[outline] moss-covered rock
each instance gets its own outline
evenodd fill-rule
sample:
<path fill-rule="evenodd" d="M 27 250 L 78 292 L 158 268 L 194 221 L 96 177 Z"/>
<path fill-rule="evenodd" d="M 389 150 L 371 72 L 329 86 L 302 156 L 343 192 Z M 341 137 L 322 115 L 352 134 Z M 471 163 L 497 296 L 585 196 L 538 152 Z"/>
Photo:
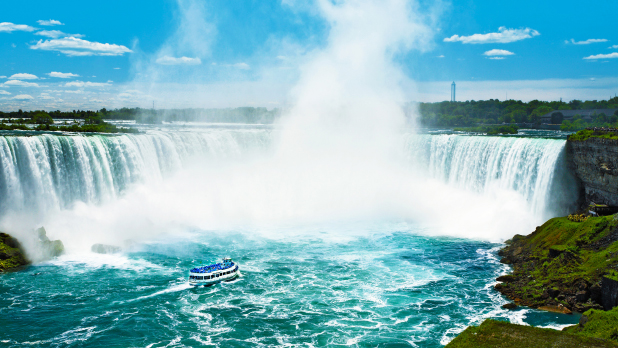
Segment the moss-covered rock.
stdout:
<path fill-rule="evenodd" d="M 495 286 L 496 289 L 519 305 L 537 308 L 544 306 L 551 308 L 563 306 L 568 309 L 581 312 L 591 309 L 602 309 L 603 299 L 611 295 L 601 283 L 604 276 L 611 276 L 618 268 L 618 222 L 612 215 L 603 217 L 591 217 L 582 222 L 571 221 L 565 217 L 551 219 L 527 236 L 515 236 L 499 253 L 503 262 L 513 265 L 513 275 L 497 279 L 504 281 Z"/>
<path fill-rule="evenodd" d="M 1 272 L 17 268 L 28 264 L 28 261 L 25 256 L 20 244 L 16 239 L 5 233 L 0 232 L 0 272 Z"/>
<path fill-rule="evenodd" d="M 595 347 L 618 347 L 613 342 L 603 339 L 572 334 L 567 332 L 512 324 L 505 322 L 488 319 L 483 322 L 480 326 L 476 327 L 473 326 L 469 327 L 448 344 L 445 348 L 524 348 L 549 347 L 572 348 Z"/>
<path fill-rule="evenodd" d="M 109 254 L 118 253 L 122 251 L 120 247 L 112 245 L 100 244 L 95 244 L 91 246 L 91 251 L 95 253 L 102 254 Z"/>
<path fill-rule="evenodd" d="M 35 232 L 38 236 L 39 247 L 41 254 L 41 260 L 47 260 L 59 256 L 64 253 L 64 246 L 61 240 L 51 240 L 47 237 L 45 228 L 40 226 Z"/>

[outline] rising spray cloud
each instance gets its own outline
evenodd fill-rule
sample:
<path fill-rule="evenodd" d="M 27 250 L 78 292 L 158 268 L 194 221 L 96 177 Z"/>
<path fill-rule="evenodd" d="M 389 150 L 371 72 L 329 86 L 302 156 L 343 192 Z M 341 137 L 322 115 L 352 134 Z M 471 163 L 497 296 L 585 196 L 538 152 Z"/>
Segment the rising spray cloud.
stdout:
<path fill-rule="evenodd" d="M 425 175 L 418 162 L 405 157 L 402 134 L 405 127 L 402 103 L 414 97 L 404 95 L 400 86 L 409 82 L 395 61 L 398 54 L 414 49 L 426 49 L 432 38 L 431 17 L 419 12 L 414 2 L 399 0 L 353 0 L 344 2 L 317 1 L 318 11 L 331 28 L 325 47 L 308 52 L 300 71 L 300 77 L 289 97 L 293 105 L 272 133 L 272 150 L 248 156 L 216 157 L 195 156 L 170 178 L 137 184 L 119 198 L 102 204 L 77 204 L 74 208 L 50 214 L 41 220 L 51 237 L 62 239 L 70 252 L 88 250 L 93 243 L 121 244 L 124 239 L 145 240 L 164 233 L 171 234 L 193 229 L 210 230 L 244 230 L 273 237 L 285 235 L 308 226 L 366 225 L 382 221 L 402 221 L 431 225 L 430 233 L 476 238 L 497 239 L 525 231 L 537 222 L 538 216 L 528 220 L 530 209 L 524 197 L 510 189 L 498 187 L 490 192 L 479 193 L 451 186 Z"/>

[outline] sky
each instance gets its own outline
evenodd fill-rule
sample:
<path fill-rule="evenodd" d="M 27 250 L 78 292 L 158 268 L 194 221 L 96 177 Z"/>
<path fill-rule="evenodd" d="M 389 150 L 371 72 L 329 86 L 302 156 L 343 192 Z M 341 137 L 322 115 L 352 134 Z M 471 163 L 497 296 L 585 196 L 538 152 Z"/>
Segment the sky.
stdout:
<path fill-rule="evenodd" d="M 327 46 L 332 24 L 316 3 L 332 0 L 171 0 L 83 2 L 71 1 L 56 2 L 24 0 L 3 3 L 0 18 L 0 111 L 44 109 L 49 110 L 97 109 L 140 106 L 164 108 L 262 106 L 270 108 L 285 106 L 303 67 L 317 51 Z M 606 99 L 618 92 L 618 32 L 615 28 L 618 0 L 580 1 L 527 1 L 507 2 L 480 0 L 457 1 L 409 1 L 409 8 L 415 19 L 430 29 L 421 42 L 392 51 L 392 62 L 406 78 L 400 86 L 410 101 L 441 101 L 450 99 L 450 83 L 457 83 L 457 100 L 507 99 L 532 100 Z M 344 0 L 335 2 L 369 2 L 377 0 Z"/>

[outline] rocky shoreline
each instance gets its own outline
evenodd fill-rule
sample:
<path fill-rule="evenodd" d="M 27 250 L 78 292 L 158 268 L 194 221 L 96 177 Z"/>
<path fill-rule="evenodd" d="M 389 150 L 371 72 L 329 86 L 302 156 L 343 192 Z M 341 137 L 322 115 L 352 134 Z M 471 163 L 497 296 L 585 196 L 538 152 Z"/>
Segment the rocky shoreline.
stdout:
<path fill-rule="evenodd" d="M 567 314 L 574 312 L 583 313 L 578 325 L 570 326 L 561 331 L 517 325 L 488 319 L 477 327 L 469 327 L 448 344 L 447 348 L 485 347 L 618 347 L 618 214 L 606 216 L 596 216 L 588 211 L 587 206 L 592 203 L 618 207 L 618 140 L 602 132 L 592 131 L 582 131 L 569 137 L 567 141 L 567 157 L 570 168 L 577 179 L 581 197 L 579 214 L 550 219 L 527 236 L 517 235 L 505 242 L 506 246 L 498 252 L 502 263 L 511 265 L 513 273 L 499 277 L 495 289 L 513 302 L 505 305 L 505 309 L 514 309 L 520 306 Z"/>
<path fill-rule="evenodd" d="M 34 247 L 37 251 L 36 255 L 32 255 L 28 256 L 25 249 L 17 239 L 6 233 L 0 231 L 0 272 L 19 270 L 33 262 L 44 261 L 61 255 L 64 251 L 64 244 L 59 240 L 51 240 L 47 237 L 45 229 L 42 227 L 32 232 L 32 238 L 26 238 L 26 242 L 30 242 L 30 246 Z"/>
<path fill-rule="evenodd" d="M 611 298 L 617 296 L 613 290 L 618 283 L 616 276 L 618 268 L 618 233 L 618 218 L 613 216 L 589 217 L 583 222 L 571 221 L 565 217 L 551 219 L 527 236 L 516 235 L 499 253 L 501 262 L 512 265 L 513 274 L 499 277 L 495 289 L 519 305 L 568 313 L 572 311 L 582 312 L 592 309 L 610 309 L 617 304 Z"/>
<path fill-rule="evenodd" d="M 14 238 L 8 234 L 0 232 L 0 272 L 2 272 L 17 269 L 26 265 L 29 263 L 25 255 L 25 253 L 20 243 Z"/>

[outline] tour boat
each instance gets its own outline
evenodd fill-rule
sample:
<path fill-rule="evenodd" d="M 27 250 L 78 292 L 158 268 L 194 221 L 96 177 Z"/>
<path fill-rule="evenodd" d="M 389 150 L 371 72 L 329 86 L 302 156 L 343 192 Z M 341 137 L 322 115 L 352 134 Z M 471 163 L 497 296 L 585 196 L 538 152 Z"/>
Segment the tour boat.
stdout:
<path fill-rule="evenodd" d="M 223 258 L 222 262 L 206 266 L 190 269 L 189 284 L 193 286 L 209 286 L 224 281 L 230 281 L 236 278 L 240 275 L 239 266 L 233 262 L 231 258 Z"/>

